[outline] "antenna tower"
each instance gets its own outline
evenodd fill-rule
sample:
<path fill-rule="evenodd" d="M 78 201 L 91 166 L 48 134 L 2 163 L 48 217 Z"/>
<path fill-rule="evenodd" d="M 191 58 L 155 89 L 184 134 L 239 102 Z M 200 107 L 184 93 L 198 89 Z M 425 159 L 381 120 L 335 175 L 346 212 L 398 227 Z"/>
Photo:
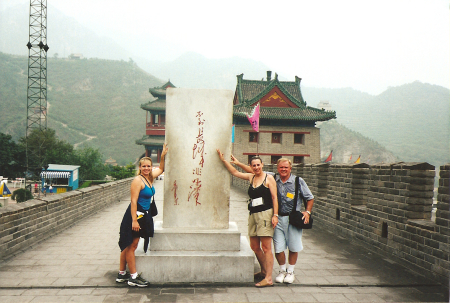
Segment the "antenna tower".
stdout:
<path fill-rule="evenodd" d="M 33 129 L 37 129 L 41 131 L 47 130 L 47 52 L 49 48 L 47 44 L 47 0 L 30 0 L 29 21 L 29 40 L 27 44 L 28 52 L 28 75 L 27 98 L 27 106 L 26 145 L 27 171 L 25 178 L 27 177 L 29 166 L 29 156 L 32 155 L 39 160 L 38 166 L 42 166 L 41 149 L 42 142 L 39 142 L 39 149 L 31 151 L 28 144 L 28 137 Z"/>

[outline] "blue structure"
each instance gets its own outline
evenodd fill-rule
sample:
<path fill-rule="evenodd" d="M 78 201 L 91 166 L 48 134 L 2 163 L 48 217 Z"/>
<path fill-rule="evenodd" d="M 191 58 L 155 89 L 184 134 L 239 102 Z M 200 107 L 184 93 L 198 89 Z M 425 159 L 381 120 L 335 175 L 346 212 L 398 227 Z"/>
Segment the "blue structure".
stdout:
<path fill-rule="evenodd" d="M 43 170 L 40 175 L 41 177 L 42 188 L 44 188 L 44 184 L 46 185 L 46 189 L 48 192 L 48 188 L 51 184 L 53 187 L 53 193 L 61 193 L 77 189 L 79 186 L 79 167 L 81 166 L 67 165 L 49 164 L 47 170 Z"/>

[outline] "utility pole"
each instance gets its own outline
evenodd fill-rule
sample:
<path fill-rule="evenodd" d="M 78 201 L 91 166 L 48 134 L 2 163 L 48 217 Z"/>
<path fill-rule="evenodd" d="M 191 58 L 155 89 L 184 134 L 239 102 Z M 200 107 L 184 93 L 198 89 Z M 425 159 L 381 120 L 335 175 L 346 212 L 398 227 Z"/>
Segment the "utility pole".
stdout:
<path fill-rule="evenodd" d="M 38 150 L 30 150 L 28 143 L 28 138 L 32 130 L 37 129 L 41 132 L 47 129 L 47 52 L 49 48 L 47 44 L 47 0 L 30 0 L 29 21 L 29 40 L 27 44 L 28 52 L 28 75 L 27 98 L 26 152 L 26 160 L 25 189 L 26 187 L 26 179 L 30 168 L 34 171 L 43 165 L 41 151 L 42 142 L 39 142 L 39 146 Z M 38 158 L 38 167 L 29 167 L 29 157 Z M 45 139 L 41 135 L 40 140 Z"/>

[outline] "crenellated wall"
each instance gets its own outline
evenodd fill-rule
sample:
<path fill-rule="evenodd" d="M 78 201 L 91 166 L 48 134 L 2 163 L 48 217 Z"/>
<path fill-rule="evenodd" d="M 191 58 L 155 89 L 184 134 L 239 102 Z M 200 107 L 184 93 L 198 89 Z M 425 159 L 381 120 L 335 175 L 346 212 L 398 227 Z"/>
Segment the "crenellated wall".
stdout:
<path fill-rule="evenodd" d="M 101 185 L 94 186 L 65 193 L 44 197 L 39 200 L 30 200 L 22 203 L 12 204 L 0 208 L 0 259 L 6 259 L 21 251 L 58 233 L 66 229 L 82 219 L 92 215 L 109 205 L 129 196 L 131 182 L 134 178 L 130 178 Z"/>
<path fill-rule="evenodd" d="M 449 208 L 449 177 L 450 163 L 440 167 L 439 186 L 437 200 L 436 222 L 432 222 L 431 218 L 434 190 L 435 167 L 427 163 L 402 163 L 372 165 L 364 164 L 327 164 L 293 165 L 292 173 L 301 176 L 307 183 L 315 198 L 313 213 L 315 225 L 332 231 L 339 235 L 355 241 L 383 255 L 393 258 L 403 265 L 433 276 L 447 283 L 450 272 L 450 244 L 449 239 L 450 231 Z M 233 184 L 243 189 L 248 189 L 248 182 L 233 177 Z M 265 165 L 263 170 L 276 172 L 276 165 Z"/>

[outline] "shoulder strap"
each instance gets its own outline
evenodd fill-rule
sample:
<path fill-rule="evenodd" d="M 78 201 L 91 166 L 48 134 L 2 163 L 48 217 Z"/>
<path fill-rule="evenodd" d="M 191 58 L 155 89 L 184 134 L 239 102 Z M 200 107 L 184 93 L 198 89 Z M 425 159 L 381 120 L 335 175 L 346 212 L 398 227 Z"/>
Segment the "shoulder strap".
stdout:
<path fill-rule="evenodd" d="M 294 209 L 296 209 L 297 203 L 298 194 L 299 190 L 299 178 L 300 177 L 296 176 L 295 181 L 295 196 Z M 306 200 L 303 195 L 302 192 L 300 192 L 301 198 L 305 208 L 305 210 L 307 209 L 307 205 Z"/>
<path fill-rule="evenodd" d="M 146 178 L 143 177 L 141 176 L 140 176 L 142 181 L 148 185 L 149 187 L 150 189 L 151 187 L 149 183 L 147 179 L 146 181 Z M 145 182 L 144 180 L 145 179 Z"/>
<path fill-rule="evenodd" d="M 295 182 L 295 188 L 294 201 L 294 205 L 292 211 L 296 211 L 298 195 L 299 179 L 298 175 L 297 177 L 296 175 Z"/>
<path fill-rule="evenodd" d="M 254 174 L 251 180 L 250 184 L 253 188 L 253 181 L 255 176 Z"/>

